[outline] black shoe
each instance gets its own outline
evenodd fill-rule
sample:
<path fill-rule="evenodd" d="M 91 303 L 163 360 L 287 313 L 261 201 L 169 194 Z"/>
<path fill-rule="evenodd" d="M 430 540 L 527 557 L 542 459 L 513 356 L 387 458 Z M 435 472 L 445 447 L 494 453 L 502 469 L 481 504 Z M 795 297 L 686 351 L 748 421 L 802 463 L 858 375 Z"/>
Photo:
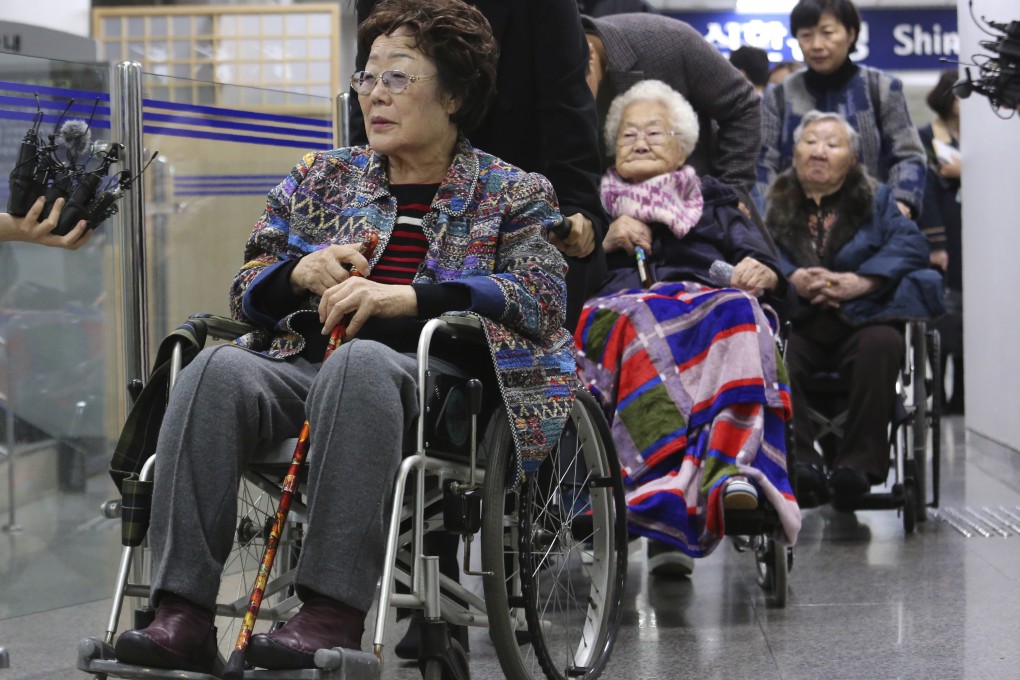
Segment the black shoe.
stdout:
<path fill-rule="evenodd" d="M 871 485 L 867 475 L 861 471 L 846 467 L 834 469 L 830 476 L 829 483 L 833 495 L 842 498 L 851 498 L 860 496 L 869 492 Z"/>
<path fill-rule="evenodd" d="M 317 650 L 339 647 L 361 651 L 360 642 L 364 627 L 365 614 L 340 602 L 320 596 L 306 598 L 297 614 L 280 628 L 270 633 L 253 635 L 249 643 L 246 660 L 253 666 L 274 670 L 315 669 L 314 656 Z"/>
<path fill-rule="evenodd" d="M 824 471 L 820 467 L 806 463 L 796 463 L 796 496 L 799 506 L 803 509 L 817 507 L 827 502 L 829 497 L 828 484 Z"/>
<path fill-rule="evenodd" d="M 219 675 L 222 670 L 217 657 L 216 630 L 213 624 L 213 614 L 184 599 L 171 594 L 162 596 L 153 621 L 147 628 L 127 631 L 120 635 L 115 646 L 116 659 L 121 663 L 149 668 L 164 668 L 197 673 Z"/>
<path fill-rule="evenodd" d="M 668 543 L 649 538 L 647 542 L 647 554 L 649 573 L 658 576 L 663 576 L 675 578 L 685 578 L 690 576 L 694 568 L 694 559 L 679 549 Z"/>

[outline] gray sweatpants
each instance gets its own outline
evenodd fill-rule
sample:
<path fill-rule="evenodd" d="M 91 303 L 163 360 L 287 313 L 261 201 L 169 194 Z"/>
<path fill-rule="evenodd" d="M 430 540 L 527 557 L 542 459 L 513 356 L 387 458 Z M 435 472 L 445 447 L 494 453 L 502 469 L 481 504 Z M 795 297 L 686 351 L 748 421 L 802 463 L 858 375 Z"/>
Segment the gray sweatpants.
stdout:
<path fill-rule="evenodd" d="M 382 566 L 390 492 L 403 449 L 410 444 L 418 412 L 415 359 L 372 341 L 355 339 L 343 345 L 320 366 L 303 360 L 274 361 L 231 345 L 205 349 L 182 372 L 170 399 L 158 442 L 152 519 L 149 534 L 155 562 L 152 592 L 154 602 L 162 592 L 171 592 L 210 609 L 216 601 L 221 571 L 232 546 L 236 519 L 236 500 L 240 477 L 253 452 L 296 436 L 306 417 L 311 424 L 307 490 L 308 520 L 297 570 L 297 585 L 366 611 L 370 608 Z"/>

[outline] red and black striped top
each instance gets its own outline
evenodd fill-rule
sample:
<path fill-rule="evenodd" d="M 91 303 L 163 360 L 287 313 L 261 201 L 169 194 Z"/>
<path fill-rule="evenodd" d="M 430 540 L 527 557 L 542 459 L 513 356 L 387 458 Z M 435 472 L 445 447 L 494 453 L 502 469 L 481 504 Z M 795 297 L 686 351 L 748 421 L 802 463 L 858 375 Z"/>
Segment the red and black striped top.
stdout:
<path fill-rule="evenodd" d="M 421 227 L 422 219 L 428 211 L 439 185 L 435 184 L 396 184 L 389 187 L 397 202 L 397 217 L 393 232 L 379 260 L 373 268 L 370 276 L 371 280 L 387 284 L 411 284 L 426 255 L 428 244 Z"/>

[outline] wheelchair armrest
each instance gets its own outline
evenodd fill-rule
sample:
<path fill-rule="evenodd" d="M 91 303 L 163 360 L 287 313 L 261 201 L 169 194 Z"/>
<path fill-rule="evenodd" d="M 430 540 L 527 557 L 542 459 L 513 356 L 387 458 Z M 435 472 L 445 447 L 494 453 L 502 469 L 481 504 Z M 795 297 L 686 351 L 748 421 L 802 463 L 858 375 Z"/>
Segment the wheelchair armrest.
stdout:
<path fill-rule="evenodd" d="M 189 319 L 199 320 L 203 322 L 207 329 L 209 336 L 218 339 L 232 340 L 255 330 L 255 326 L 227 317 L 205 313 L 198 313 L 190 316 Z"/>
<path fill-rule="evenodd" d="M 446 323 L 445 332 L 452 337 L 459 339 L 463 339 L 481 342 L 485 341 L 481 320 L 473 316 L 450 314 L 443 314 L 439 318 Z"/>

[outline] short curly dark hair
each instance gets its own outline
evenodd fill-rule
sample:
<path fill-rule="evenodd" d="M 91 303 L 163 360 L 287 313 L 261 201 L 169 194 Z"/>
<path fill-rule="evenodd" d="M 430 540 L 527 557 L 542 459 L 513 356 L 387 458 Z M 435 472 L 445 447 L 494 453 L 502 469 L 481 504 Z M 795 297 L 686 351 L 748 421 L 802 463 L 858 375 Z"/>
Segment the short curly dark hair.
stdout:
<path fill-rule="evenodd" d="M 382 0 L 359 27 L 357 38 L 360 52 L 368 54 L 375 39 L 382 35 L 388 35 L 404 25 L 411 30 L 416 48 L 433 61 L 437 69 L 441 87 L 460 102 L 459 109 L 450 116 L 461 132 L 469 132 L 481 123 L 494 97 L 499 48 L 487 20 L 480 11 L 461 0 Z"/>

